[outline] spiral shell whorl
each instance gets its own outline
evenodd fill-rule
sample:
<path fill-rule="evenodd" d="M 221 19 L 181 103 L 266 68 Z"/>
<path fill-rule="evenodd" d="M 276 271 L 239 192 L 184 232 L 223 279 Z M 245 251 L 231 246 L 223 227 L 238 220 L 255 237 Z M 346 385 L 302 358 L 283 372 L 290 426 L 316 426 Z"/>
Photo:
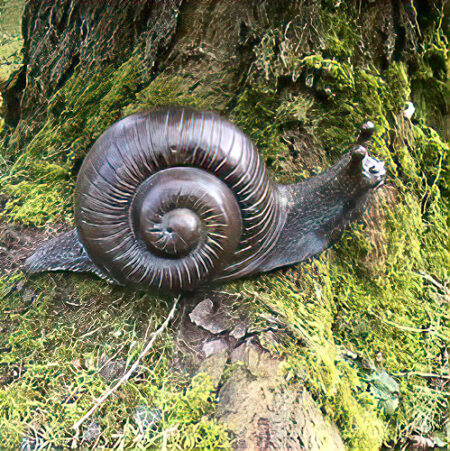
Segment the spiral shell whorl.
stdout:
<path fill-rule="evenodd" d="M 276 186 L 269 178 L 264 165 L 249 139 L 230 122 L 212 113 L 199 112 L 184 108 L 176 108 L 130 116 L 116 123 L 101 136 L 86 157 L 80 170 L 76 195 L 76 220 L 81 240 L 92 260 L 104 271 L 116 280 L 175 290 L 192 289 L 203 281 L 217 279 L 223 280 L 251 273 L 270 251 L 284 220 Z"/>

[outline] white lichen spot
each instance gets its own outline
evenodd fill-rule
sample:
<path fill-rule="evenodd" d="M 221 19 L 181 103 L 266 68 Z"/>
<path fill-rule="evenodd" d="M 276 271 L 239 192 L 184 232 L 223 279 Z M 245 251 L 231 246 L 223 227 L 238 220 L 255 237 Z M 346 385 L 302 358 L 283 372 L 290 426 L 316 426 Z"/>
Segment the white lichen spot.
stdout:
<path fill-rule="evenodd" d="M 406 119 L 411 119 L 415 111 L 415 108 L 413 103 L 409 101 L 409 102 L 406 103 L 405 108 L 403 111 L 403 114 Z"/>

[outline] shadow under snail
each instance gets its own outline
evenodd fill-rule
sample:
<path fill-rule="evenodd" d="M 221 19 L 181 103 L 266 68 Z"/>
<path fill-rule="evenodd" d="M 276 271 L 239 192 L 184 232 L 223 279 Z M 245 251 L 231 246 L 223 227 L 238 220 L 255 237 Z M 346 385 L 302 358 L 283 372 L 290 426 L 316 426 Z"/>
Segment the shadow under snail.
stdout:
<path fill-rule="evenodd" d="M 178 107 L 132 115 L 117 122 L 103 133 L 85 157 L 78 175 L 75 197 L 75 214 L 76 228 L 47 242 L 25 261 L 24 270 L 28 273 L 62 270 L 94 273 L 115 284 L 137 284 L 169 291 L 190 291 L 207 283 L 224 281 L 263 272 L 302 261 L 323 251 L 336 241 L 349 222 L 361 212 L 369 192 L 383 182 L 385 174 L 384 164 L 369 156 L 364 146 L 375 128 L 371 121 L 364 124 L 357 144 L 327 171 L 299 183 L 285 186 L 277 184 L 269 178 L 266 167 L 251 142 L 239 128 L 217 114 Z"/>

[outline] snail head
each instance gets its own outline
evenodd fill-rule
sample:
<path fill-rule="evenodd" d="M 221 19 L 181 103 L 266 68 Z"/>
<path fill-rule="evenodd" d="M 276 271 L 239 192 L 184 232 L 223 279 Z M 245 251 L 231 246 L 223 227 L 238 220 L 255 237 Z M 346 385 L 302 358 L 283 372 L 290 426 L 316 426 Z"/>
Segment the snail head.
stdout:
<path fill-rule="evenodd" d="M 355 171 L 355 175 L 359 176 L 361 188 L 371 189 L 382 185 L 385 179 L 386 171 L 384 167 L 384 163 L 368 155 L 366 147 L 358 146 L 351 151 L 351 170 Z"/>
<path fill-rule="evenodd" d="M 384 167 L 384 163 L 369 155 L 367 149 L 369 141 L 375 131 L 375 127 L 373 123 L 369 121 L 362 125 L 360 135 L 356 144 L 351 151 L 344 156 L 340 163 L 343 165 L 340 175 L 340 183 L 346 186 L 353 196 L 362 195 L 366 194 L 369 190 L 377 188 L 383 184 L 386 175 L 386 171 Z"/>

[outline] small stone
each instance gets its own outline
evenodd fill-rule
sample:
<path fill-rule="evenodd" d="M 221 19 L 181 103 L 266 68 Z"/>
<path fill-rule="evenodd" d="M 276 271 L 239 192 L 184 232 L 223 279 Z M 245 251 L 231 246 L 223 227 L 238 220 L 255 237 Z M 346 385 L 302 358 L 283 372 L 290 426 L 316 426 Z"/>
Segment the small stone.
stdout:
<path fill-rule="evenodd" d="M 410 436 L 409 443 L 412 451 L 425 451 L 429 450 L 434 449 L 436 445 L 433 440 L 429 438 L 417 435 Z"/>
<path fill-rule="evenodd" d="M 247 328 L 245 324 L 241 323 L 237 325 L 236 325 L 230 333 L 230 336 L 238 340 L 243 338 L 246 334 L 247 332 Z"/>
<path fill-rule="evenodd" d="M 208 298 L 198 303 L 193 310 L 189 315 L 190 320 L 195 324 L 198 325 L 207 317 L 212 314 L 213 308 L 213 302 Z"/>
<path fill-rule="evenodd" d="M 230 357 L 232 363 L 240 361 L 245 363 L 248 370 L 254 375 L 260 377 L 266 377 L 275 378 L 280 375 L 280 369 L 281 361 L 271 356 L 269 352 L 263 349 L 259 344 L 255 343 L 250 340 L 246 340 L 246 341 L 232 350 Z"/>
<path fill-rule="evenodd" d="M 106 380 L 110 382 L 115 380 L 121 377 L 125 373 L 126 365 L 126 361 L 122 359 L 112 360 L 108 360 L 107 356 L 101 356 L 98 363 L 99 370 L 99 374 Z"/>
<path fill-rule="evenodd" d="M 210 298 L 200 301 L 189 315 L 190 320 L 196 325 L 214 334 L 218 334 L 226 330 L 227 330 L 227 326 L 223 320 L 219 315 L 215 315 L 213 311 L 214 309 L 214 305 Z"/>
<path fill-rule="evenodd" d="M 359 358 L 358 354 L 353 352 L 353 351 L 347 349 L 343 349 L 341 353 L 344 358 L 349 358 L 353 360 L 357 360 Z"/>
<path fill-rule="evenodd" d="M 37 296 L 35 292 L 34 291 L 27 288 L 23 291 L 22 295 L 22 299 L 23 303 L 27 305 L 31 303 Z"/>
<path fill-rule="evenodd" d="M 377 369 L 366 377 L 366 381 L 369 385 L 370 392 L 378 399 L 379 405 L 387 415 L 393 415 L 398 408 L 399 402 L 400 389 L 399 385 L 385 370 Z"/>
<path fill-rule="evenodd" d="M 228 346 L 225 340 L 219 339 L 218 340 L 214 340 L 206 343 L 203 345 L 202 350 L 206 358 L 214 354 L 224 351 L 228 349 Z"/>
<path fill-rule="evenodd" d="M 204 359 L 201 364 L 198 370 L 198 373 L 205 373 L 209 376 L 214 387 L 217 388 L 218 385 L 223 375 L 225 368 L 227 364 L 229 354 L 227 350 L 220 352 L 213 355 Z"/>
<path fill-rule="evenodd" d="M 244 361 L 246 348 L 247 347 L 246 342 L 245 342 L 240 345 L 234 348 L 231 353 L 231 362 Z"/>

